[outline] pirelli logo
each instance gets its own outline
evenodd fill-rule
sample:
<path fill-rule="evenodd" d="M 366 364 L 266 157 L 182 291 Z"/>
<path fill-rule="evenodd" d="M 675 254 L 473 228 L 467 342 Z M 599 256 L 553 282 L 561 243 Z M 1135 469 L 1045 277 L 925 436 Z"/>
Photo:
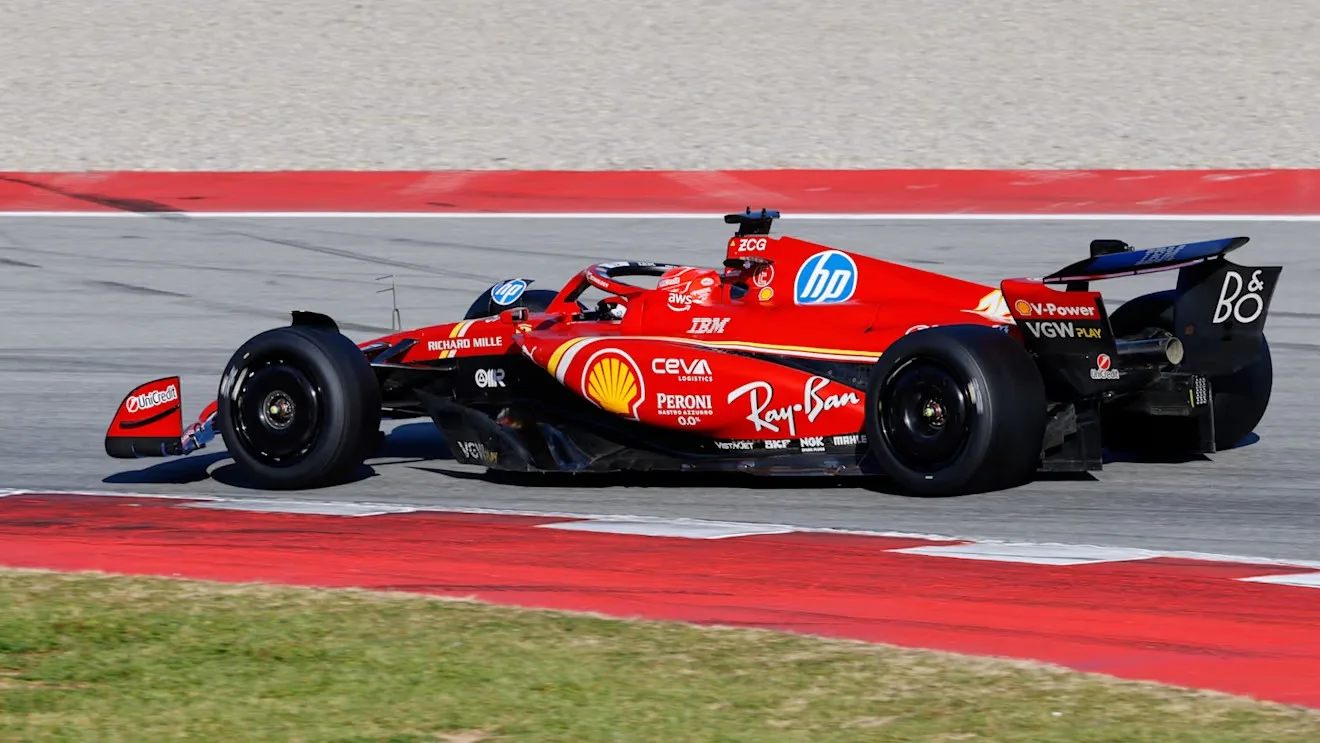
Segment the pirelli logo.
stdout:
<path fill-rule="evenodd" d="M 1103 329 L 1098 323 L 1070 321 L 1025 321 L 1022 323 L 1033 338 L 1042 339 L 1072 339 L 1099 340 L 1103 338 Z"/>

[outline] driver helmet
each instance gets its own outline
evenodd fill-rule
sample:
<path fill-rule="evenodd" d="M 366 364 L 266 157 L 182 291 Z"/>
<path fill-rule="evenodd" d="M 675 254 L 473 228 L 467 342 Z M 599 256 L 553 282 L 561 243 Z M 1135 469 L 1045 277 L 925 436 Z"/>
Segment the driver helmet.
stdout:
<path fill-rule="evenodd" d="M 718 291 L 721 284 L 721 273 L 715 270 L 697 267 L 678 267 L 666 271 L 657 282 L 657 289 L 665 293 L 671 305 L 706 305 L 713 304 L 713 297 Z"/>

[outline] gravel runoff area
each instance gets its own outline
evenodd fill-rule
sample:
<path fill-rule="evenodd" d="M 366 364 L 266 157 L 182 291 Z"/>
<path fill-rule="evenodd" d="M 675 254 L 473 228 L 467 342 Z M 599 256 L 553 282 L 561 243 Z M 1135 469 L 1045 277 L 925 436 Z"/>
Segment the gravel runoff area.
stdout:
<path fill-rule="evenodd" d="M 1016 0 L 985 4 L 883 0 L 653 0 L 625 4 L 608 0 L 393 0 L 387 3 L 335 0 L 141 0 L 131 3 L 91 3 L 71 0 L 0 0 L 0 170 L 167 169 L 684 169 L 794 167 L 1296 167 L 1320 164 L 1320 142 L 1313 125 L 1320 113 L 1320 7 L 1314 0 L 1244 3 L 1227 0 Z"/>

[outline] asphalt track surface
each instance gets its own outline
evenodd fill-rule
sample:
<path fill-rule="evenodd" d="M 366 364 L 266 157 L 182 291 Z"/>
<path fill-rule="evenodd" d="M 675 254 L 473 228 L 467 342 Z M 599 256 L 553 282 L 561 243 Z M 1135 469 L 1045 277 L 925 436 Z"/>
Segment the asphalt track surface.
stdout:
<path fill-rule="evenodd" d="M 330 0 L 141 0 L 131 3 L 89 3 L 82 0 L 0 0 L 0 171 L 116 169 L 642 169 L 965 167 L 1298 167 L 1320 159 L 1314 124 L 1320 114 L 1320 18 L 1313 0 L 1242 3 L 1235 0 L 1012 0 L 984 4 L 890 0 L 655 0 L 629 4 L 606 0 L 395 0 L 384 4 Z"/>
<path fill-rule="evenodd" d="M 182 374 L 185 418 L 193 418 L 214 395 L 220 371 L 237 344 L 266 328 L 286 324 L 291 308 L 315 309 L 335 316 L 356 341 L 389 331 L 392 305 L 375 277 L 393 273 L 403 324 L 413 326 L 459 318 L 474 296 L 496 280 L 515 274 L 536 276 L 539 286 L 555 287 L 594 260 L 626 257 L 717 265 L 728 233 L 720 220 L 309 218 L 288 219 L 152 216 L 113 218 L 0 218 L 0 487 L 71 489 L 267 498 L 272 494 L 247 488 L 222 450 L 208 449 L 184 459 L 125 461 L 106 458 L 101 439 L 118 402 L 137 383 L 173 373 Z M 849 481 L 649 478 L 643 484 L 604 478 L 532 486 L 491 481 L 477 469 L 453 464 L 430 423 L 409 421 L 395 427 L 370 477 L 344 486 L 292 495 L 297 498 L 553 512 L 684 517 L 852 529 L 890 530 L 977 538 L 1093 544 L 1301 559 L 1320 559 L 1314 531 L 1320 522 L 1320 461 L 1313 436 L 1320 409 L 1317 273 L 1320 223 L 1206 222 L 813 221 L 785 219 L 777 231 L 984 281 L 1015 275 L 1040 275 L 1085 254 L 1090 238 L 1112 235 L 1144 247 L 1242 233 L 1254 240 L 1234 256 L 1247 265 L 1285 265 L 1267 329 L 1275 353 L 1275 396 L 1254 444 L 1184 464 L 1112 463 L 1093 478 L 1039 481 L 1012 491 L 952 499 L 913 499 L 857 487 Z M 1120 300 L 1172 284 L 1169 274 L 1106 282 L 1109 297 Z"/>

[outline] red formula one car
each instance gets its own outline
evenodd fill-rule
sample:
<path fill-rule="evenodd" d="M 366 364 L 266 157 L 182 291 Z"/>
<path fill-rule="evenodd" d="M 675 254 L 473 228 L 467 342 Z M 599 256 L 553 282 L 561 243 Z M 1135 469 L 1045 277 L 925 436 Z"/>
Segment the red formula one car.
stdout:
<path fill-rule="evenodd" d="M 1213 452 L 1246 438 L 1266 411 L 1272 382 L 1270 354 L 1262 330 L 1281 267 L 1244 267 L 1224 257 L 1248 241 L 1241 237 L 1138 250 L 1118 240 L 1093 240 L 1090 256 L 1041 279 L 1010 279 L 988 286 L 770 233 L 775 211 L 727 215 L 737 227 L 721 269 L 622 260 L 588 266 L 558 291 L 529 289 L 530 279 L 505 280 L 481 294 L 462 321 L 407 330 L 356 345 L 325 315 L 295 310 L 291 326 L 264 331 L 239 347 L 221 375 L 217 400 L 183 431 L 177 375 L 141 385 L 123 400 L 107 432 L 106 451 L 114 457 L 171 456 L 198 450 L 219 433 L 236 462 L 267 489 L 314 487 L 350 479 L 379 444 L 381 417 L 429 417 L 440 428 L 457 462 L 519 472 L 734 471 L 763 474 L 884 474 L 907 493 L 949 495 L 1011 487 L 1041 471 L 1099 471 L 1103 449 Z M 1178 268 L 1177 288 L 1132 299 L 1110 315 L 1089 281 Z M 638 285 L 632 277 L 652 277 L 654 286 Z"/>

